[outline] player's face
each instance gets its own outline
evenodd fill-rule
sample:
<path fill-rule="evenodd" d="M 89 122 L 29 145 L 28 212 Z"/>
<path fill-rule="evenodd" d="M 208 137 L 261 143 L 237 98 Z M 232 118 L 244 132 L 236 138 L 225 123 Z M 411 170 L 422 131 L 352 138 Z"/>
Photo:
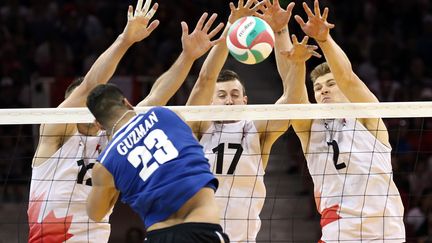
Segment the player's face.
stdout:
<path fill-rule="evenodd" d="M 342 103 L 349 102 L 341 90 L 340 90 L 332 73 L 328 73 L 324 75 L 319 77 L 315 80 L 315 81 L 313 86 L 315 98 L 318 104 L 319 103 Z"/>
<path fill-rule="evenodd" d="M 213 105 L 243 105 L 247 104 L 247 96 L 244 96 L 242 84 L 237 80 L 232 80 L 234 81 L 220 82 L 216 83 L 215 92 L 213 96 L 212 106 Z"/>

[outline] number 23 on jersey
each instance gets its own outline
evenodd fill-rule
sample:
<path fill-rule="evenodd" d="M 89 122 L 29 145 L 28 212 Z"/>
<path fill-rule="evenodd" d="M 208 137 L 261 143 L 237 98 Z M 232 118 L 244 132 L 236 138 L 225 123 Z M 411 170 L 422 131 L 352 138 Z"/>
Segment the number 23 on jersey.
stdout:
<path fill-rule="evenodd" d="M 137 146 L 129 153 L 127 159 L 136 169 L 141 162 L 143 166 L 139 174 L 142 180 L 145 181 L 164 163 L 178 157 L 179 153 L 178 151 L 163 131 L 159 129 L 155 129 L 146 136 L 143 141 L 144 146 Z M 156 150 L 153 154 L 149 151 L 156 147 Z"/>

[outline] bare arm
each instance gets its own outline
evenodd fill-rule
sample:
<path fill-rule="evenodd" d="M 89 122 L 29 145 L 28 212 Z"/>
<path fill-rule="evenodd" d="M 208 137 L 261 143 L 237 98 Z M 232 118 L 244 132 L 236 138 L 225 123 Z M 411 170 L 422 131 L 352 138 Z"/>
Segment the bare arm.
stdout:
<path fill-rule="evenodd" d="M 214 22 L 218 14 L 213 14 L 207 22 L 206 21 L 208 14 L 204 13 L 198 22 L 194 30 L 190 35 L 188 32 L 188 27 L 186 23 L 182 21 L 182 41 L 183 51 L 170 69 L 157 79 L 151 90 L 149 95 L 142 101 L 137 106 L 160 105 L 165 105 L 179 88 L 186 78 L 195 60 L 202 56 L 205 53 L 213 46 L 223 41 L 223 37 L 213 41 L 210 40 L 223 28 L 223 24 L 221 23 L 210 32 L 211 26 Z"/>
<path fill-rule="evenodd" d="M 112 76 L 121 59 L 129 48 L 133 44 L 142 40 L 149 36 L 159 23 L 158 19 L 154 21 L 148 26 L 149 21 L 156 11 L 158 7 L 158 3 L 155 3 L 150 11 L 146 12 L 142 9 L 142 0 L 139 0 L 135 13 L 133 13 L 133 8 L 129 5 L 128 14 L 128 22 L 123 32 L 115 41 L 94 63 L 84 78 L 82 84 L 77 87 L 65 101 L 61 103 L 59 107 L 80 107 L 85 106 L 85 102 L 88 94 L 91 90 L 99 84 L 107 83 Z M 146 5 L 150 4 L 150 0 L 146 0 Z"/>
<path fill-rule="evenodd" d="M 307 23 L 305 23 L 301 17 L 295 16 L 296 21 L 298 22 L 305 33 L 316 40 L 322 50 L 337 84 L 346 97 L 352 102 L 379 102 L 375 96 L 353 71 L 349 59 L 343 51 L 330 36 L 330 29 L 334 27 L 334 25 L 327 22 L 327 18 L 329 10 L 325 8 L 321 16 L 321 13 L 318 0 L 315 0 L 314 5 L 314 14 L 305 2 L 303 3 L 303 7 L 308 17 Z M 385 125 L 381 119 L 358 119 L 379 141 L 390 147 L 388 133 Z"/>
<path fill-rule="evenodd" d="M 325 8 L 322 15 L 319 6 L 319 2 L 315 0 L 314 5 L 314 14 L 305 2 L 303 3 L 303 7 L 308 17 L 307 23 L 305 23 L 301 17 L 295 16 L 296 21 L 300 24 L 300 26 L 305 33 L 316 40 L 323 52 L 325 57 L 339 87 L 351 102 L 379 102 L 375 96 L 359 78 L 353 71 L 349 59 L 343 51 L 330 36 L 330 29 L 334 27 L 334 25 L 327 22 L 327 18 L 329 10 Z"/>
<path fill-rule="evenodd" d="M 128 13 L 128 22 L 122 34 L 120 34 L 113 44 L 103 53 L 99 57 L 92 66 L 84 78 L 83 82 L 58 106 L 61 107 L 80 107 L 84 106 L 88 93 L 99 84 L 106 83 L 112 76 L 118 64 L 130 46 L 148 37 L 158 25 L 159 21 L 155 20 L 148 26 L 149 22 L 158 7 L 157 3 L 153 5 L 152 9 L 148 10 L 151 0 L 147 0 L 143 10 L 142 4 L 142 0 L 139 0 L 134 14 L 132 6 L 129 6 Z M 40 136 L 39 145 L 32 165 L 38 165 L 42 163 L 54 153 L 59 147 L 62 142 L 74 133 L 76 126 L 72 124 L 42 124 L 40 128 Z"/>
<path fill-rule="evenodd" d="M 273 31 L 275 34 L 275 44 L 274 48 L 276 60 L 277 68 L 280 76 L 282 80 L 283 80 L 289 71 L 291 67 L 289 60 L 281 55 L 281 51 L 289 50 L 293 47 L 290 37 L 289 32 L 288 25 L 295 3 L 293 2 L 287 6 L 286 10 L 282 9 L 279 3 L 279 0 L 273 0 L 273 3 L 268 0 L 263 1 L 264 4 L 259 9 L 263 12 L 262 14 L 258 13 L 256 15 L 264 20 L 271 26 Z"/>
<path fill-rule="evenodd" d="M 212 48 L 204 62 L 199 74 L 198 78 L 195 84 L 187 101 L 186 105 L 209 105 L 213 96 L 214 91 L 217 78 L 224 65 L 227 58 L 229 52 L 225 42 L 222 42 Z M 228 22 L 222 35 L 225 39 L 226 38 L 230 25 Z"/>
<path fill-rule="evenodd" d="M 213 47 L 202 66 L 197 80 L 187 101 L 187 105 L 208 105 L 211 103 L 217 79 L 217 78 L 225 63 L 229 52 L 225 41 Z M 226 38 L 230 25 L 232 24 L 237 20 L 242 17 L 251 15 L 258 10 L 260 5 L 252 6 L 255 0 L 249 0 L 244 4 L 243 0 L 239 0 L 238 7 L 235 7 L 233 3 L 230 3 L 231 14 L 228 19 L 228 22 L 222 36 Z"/>
<path fill-rule="evenodd" d="M 118 198 L 119 193 L 115 187 L 114 181 L 112 176 L 108 170 L 100 163 L 96 163 L 92 170 L 92 189 L 88 197 L 87 202 L 87 211 L 89 218 L 96 222 L 100 222 L 105 216 L 111 210 Z"/>
<path fill-rule="evenodd" d="M 292 39 L 293 46 L 290 50 L 281 52 L 281 56 L 285 58 L 287 63 L 291 66 L 286 76 L 283 80 L 284 84 L 284 90 L 283 94 L 276 104 L 288 104 L 309 103 L 307 93 L 305 82 L 306 70 L 306 61 L 313 55 L 319 57 L 321 56 L 314 51 L 318 48 L 315 46 L 307 45 L 308 37 L 306 37 L 299 43 L 295 35 L 293 35 Z M 263 157 L 263 162 L 266 163 L 268 159 L 267 156 L 270 152 L 272 144 L 289 128 L 290 121 L 284 120 L 270 120 L 268 121 L 256 121 L 255 124 L 260 134 L 261 145 Z M 294 120 L 290 122 L 296 127 L 294 128 L 299 130 L 309 125 L 308 121 L 298 120 Z"/>

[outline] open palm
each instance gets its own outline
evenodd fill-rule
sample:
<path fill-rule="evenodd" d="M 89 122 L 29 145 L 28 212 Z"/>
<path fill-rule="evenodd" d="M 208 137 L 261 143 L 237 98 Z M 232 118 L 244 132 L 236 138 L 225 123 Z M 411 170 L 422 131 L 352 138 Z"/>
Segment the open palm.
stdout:
<path fill-rule="evenodd" d="M 218 14 L 214 14 L 206 21 L 208 14 L 204 13 L 199 20 L 193 32 L 189 34 L 188 25 L 184 22 L 181 23 L 182 27 L 182 43 L 183 51 L 188 55 L 194 59 L 201 57 L 205 53 L 213 46 L 224 40 L 224 38 L 220 38 L 216 40 L 212 41 L 210 40 L 218 33 L 221 31 L 224 25 L 222 22 L 211 31 L 210 32 L 211 27 L 215 20 Z"/>
<path fill-rule="evenodd" d="M 288 25 L 288 23 L 291 17 L 292 11 L 295 5 L 294 1 L 288 5 L 286 10 L 280 7 L 279 0 L 273 0 L 273 3 L 268 0 L 263 0 L 264 5 L 260 7 L 260 9 L 263 13 L 262 14 L 258 13 L 255 14 L 256 16 L 261 18 L 267 22 L 272 28 L 274 32 L 278 32 L 279 31 Z"/>
<path fill-rule="evenodd" d="M 306 35 L 313 38 L 318 41 L 326 41 L 329 34 L 330 29 L 334 27 L 334 25 L 327 22 L 328 12 L 328 8 L 325 8 L 322 15 L 320 11 L 318 0 L 315 0 L 314 5 L 314 14 L 311 10 L 306 3 L 303 3 L 303 7 L 308 17 L 308 22 L 307 20 L 306 24 L 300 16 L 296 15 L 295 18 Z"/>
<path fill-rule="evenodd" d="M 154 15 L 159 5 L 156 2 L 151 9 L 149 9 L 151 0 L 147 0 L 143 8 L 142 4 L 142 0 L 139 0 L 136 7 L 135 12 L 133 12 L 133 7 L 129 5 L 128 12 L 128 21 L 126 26 L 123 32 L 123 36 L 125 40 L 131 43 L 139 42 L 150 35 L 155 28 L 159 25 L 159 21 L 157 20 L 152 21 L 149 26 L 150 20 Z"/>

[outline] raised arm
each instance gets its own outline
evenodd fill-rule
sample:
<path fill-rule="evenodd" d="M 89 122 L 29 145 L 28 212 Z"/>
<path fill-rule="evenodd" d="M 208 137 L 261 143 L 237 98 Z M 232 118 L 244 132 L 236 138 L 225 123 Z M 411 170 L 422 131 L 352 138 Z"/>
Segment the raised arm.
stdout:
<path fill-rule="evenodd" d="M 308 45 L 309 36 L 305 36 L 301 42 L 298 42 L 296 35 L 292 35 L 292 40 L 293 46 L 290 50 L 286 51 L 281 51 L 281 55 L 284 56 L 285 62 L 292 66 L 283 80 L 284 86 L 284 91 L 282 97 L 275 103 L 282 104 L 295 104 L 310 103 L 309 100 L 305 83 L 306 77 L 306 61 L 313 56 L 320 58 L 322 56 L 314 50 L 318 50 L 318 47 L 314 45 Z"/>
<path fill-rule="evenodd" d="M 351 102 L 379 102 L 375 96 L 353 71 L 350 61 L 344 52 L 336 42 L 332 38 L 330 34 L 330 29 L 334 27 L 334 25 L 327 22 L 327 20 L 329 9 L 325 8 L 322 14 L 321 13 L 318 0 L 315 0 L 314 5 L 314 14 L 305 2 L 303 3 L 303 7 L 308 17 L 308 21 L 305 23 L 301 17 L 296 14 L 295 19 L 300 25 L 305 34 L 315 39 L 323 52 L 326 60 L 338 85 L 341 90 Z"/>
<path fill-rule="evenodd" d="M 282 56 L 281 51 L 291 50 L 292 46 L 293 46 L 290 37 L 288 26 L 289 21 L 291 17 L 292 11 L 295 5 L 295 2 L 290 3 L 285 10 L 281 7 L 278 0 L 273 0 L 273 3 L 268 0 L 263 0 L 264 5 L 260 7 L 261 13 L 256 13 L 256 15 L 266 21 L 272 28 L 275 34 L 275 44 L 274 49 L 276 60 L 277 68 L 282 81 L 289 71 L 292 66 L 288 59 Z"/>
<path fill-rule="evenodd" d="M 187 101 L 187 105 L 208 105 L 211 103 L 217 79 L 217 78 L 225 63 L 229 52 L 225 40 L 211 49 L 201 69 L 197 80 Z M 248 0 L 245 5 L 243 0 L 239 0 L 237 8 L 231 1 L 230 5 L 231 13 L 228 19 L 228 22 L 223 33 L 223 37 L 226 37 L 230 26 L 238 19 L 242 17 L 251 15 L 258 10 L 260 4 L 253 6 L 256 0 Z"/>
<path fill-rule="evenodd" d="M 142 0 L 139 0 L 134 13 L 132 6 L 129 6 L 127 15 L 128 21 L 123 33 L 121 33 L 115 41 L 95 62 L 85 76 L 83 81 L 71 94 L 66 100 L 61 103 L 59 107 L 80 107 L 85 106 L 85 101 L 88 94 L 91 90 L 99 84 L 106 83 L 112 76 L 121 59 L 129 48 L 135 43 L 140 41 L 149 36 L 158 25 L 160 21 L 154 20 L 149 26 L 148 23 L 155 13 L 158 7 L 156 2 L 150 10 L 149 9 L 151 0 L 147 0 L 143 7 Z"/>
<path fill-rule="evenodd" d="M 208 13 L 204 13 L 198 22 L 193 32 L 189 34 L 188 25 L 184 22 L 181 23 L 182 29 L 182 44 L 183 50 L 179 57 L 171 67 L 171 68 L 158 78 L 152 88 L 148 96 L 138 104 L 138 106 L 161 105 L 165 105 L 179 88 L 186 78 L 195 60 L 202 56 L 213 46 L 223 42 L 224 38 L 222 37 L 216 40 L 212 41 L 210 40 L 218 34 L 223 27 L 223 23 L 221 23 L 211 31 L 211 27 L 217 16 L 217 14 L 213 14 L 207 22 Z"/>
<path fill-rule="evenodd" d="M 300 25 L 303 31 L 309 36 L 315 39 L 323 52 L 331 71 L 337 84 L 340 89 L 350 102 L 379 102 L 377 98 L 354 72 L 353 72 L 351 64 L 348 58 L 341 48 L 335 42 L 330 35 L 330 29 L 334 27 L 334 25 L 327 22 L 328 12 L 330 11 L 326 7 L 321 15 L 321 13 L 318 0 L 315 0 L 314 5 L 314 14 L 305 2 L 303 3 L 303 7 L 308 17 L 308 21 L 305 23 L 302 18 L 296 15 L 295 18 Z M 383 119 L 359 119 L 360 122 L 380 141 L 385 145 L 390 146 L 388 134 L 386 127 L 382 120 Z"/>
<path fill-rule="evenodd" d="M 292 38 L 293 47 L 289 50 L 281 51 L 280 55 L 291 67 L 283 80 L 284 84 L 284 89 L 283 94 L 276 103 L 279 104 L 288 104 L 309 103 L 307 93 L 305 82 L 306 74 L 306 61 L 312 56 L 320 57 L 320 54 L 316 53 L 317 46 L 307 45 L 308 38 L 307 36 L 299 43 L 295 35 L 293 35 Z M 289 128 L 290 121 L 282 120 L 270 120 L 268 121 L 254 121 L 259 133 L 260 131 L 261 145 L 264 165 L 267 163 L 272 144 Z M 291 123 L 297 131 L 303 130 L 310 125 L 309 121 L 297 120 L 293 120 Z"/>
<path fill-rule="evenodd" d="M 128 20 L 125 28 L 122 34 L 120 34 L 113 44 L 99 57 L 88 72 L 79 86 L 73 90 L 71 94 L 58 106 L 61 107 L 80 107 L 84 106 L 88 93 L 99 84 L 108 82 L 115 70 L 119 62 L 127 50 L 131 45 L 148 37 L 159 24 L 158 20 L 152 21 L 151 25 L 147 25 L 159 6 L 156 2 L 150 10 L 149 9 L 151 0 L 147 0 L 143 8 L 143 0 L 139 0 L 134 13 L 132 6 L 129 6 L 127 16 Z M 40 138 L 38 147 L 35 154 L 33 165 L 38 165 L 42 163 L 53 154 L 67 137 L 72 135 L 76 130 L 76 124 L 42 124 L 40 127 Z"/>

